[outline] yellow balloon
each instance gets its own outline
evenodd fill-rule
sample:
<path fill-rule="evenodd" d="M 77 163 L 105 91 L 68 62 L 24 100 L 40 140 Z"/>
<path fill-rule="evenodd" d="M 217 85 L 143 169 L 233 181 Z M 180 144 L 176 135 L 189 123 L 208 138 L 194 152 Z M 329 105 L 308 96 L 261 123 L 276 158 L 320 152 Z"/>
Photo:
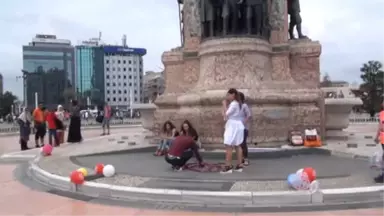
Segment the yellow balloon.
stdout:
<path fill-rule="evenodd" d="M 80 168 L 76 171 L 78 171 L 82 173 L 84 177 L 88 175 L 88 173 L 86 169 L 84 168 Z"/>

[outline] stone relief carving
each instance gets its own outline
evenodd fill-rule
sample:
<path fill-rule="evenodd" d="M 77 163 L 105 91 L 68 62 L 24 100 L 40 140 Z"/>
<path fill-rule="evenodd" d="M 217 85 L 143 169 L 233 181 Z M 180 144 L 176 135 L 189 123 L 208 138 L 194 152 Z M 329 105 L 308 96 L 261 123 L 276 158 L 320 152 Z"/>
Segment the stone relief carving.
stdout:
<path fill-rule="evenodd" d="M 200 16 L 199 8 L 200 0 L 184 0 L 183 12 L 185 25 L 184 26 L 185 29 L 184 36 L 191 37 L 197 37 L 201 35 Z"/>
<path fill-rule="evenodd" d="M 280 31 L 284 29 L 285 21 L 285 16 L 286 4 L 285 0 L 271 0 L 271 4 L 270 21 L 270 25 L 272 30 Z"/>

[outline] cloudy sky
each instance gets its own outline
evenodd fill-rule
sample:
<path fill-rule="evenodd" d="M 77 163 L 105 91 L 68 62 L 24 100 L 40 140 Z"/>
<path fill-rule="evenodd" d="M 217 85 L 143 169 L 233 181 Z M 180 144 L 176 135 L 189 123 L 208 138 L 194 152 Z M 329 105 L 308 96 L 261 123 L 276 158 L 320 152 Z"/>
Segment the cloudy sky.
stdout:
<path fill-rule="evenodd" d="M 21 97 L 22 93 L 22 86 L 20 81 L 16 81 L 16 76 L 20 75 L 22 66 L 22 45 L 28 43 L 36 33 L 54 34 L 63 39 L 70 39 L 75 46 L 82 40 L 98 36 L 98 32 L 102 31 L 102 39 L 106 42 L 112 44 L 121 43 L 122 34 L 127 34 L 128 45 L 132 47 L 145 47 L 149 53 L 144 57 L 145 70 L 160 70 L 163 66 L 160 59 L 163 51 L 178 46 L 180 42 L 178 24 L 178 16 L 176 0 L 35 0 L 15 0 L 1 2 L 0 13 L 0 71 L 5 77 L 5 90 L 11 90 Z M 361 64 L 369 60 L 384 60 L 384 0 L 301 0 L 301 5 L 304 33 L 314 40 L 320 40 L 323 46 L 323 53 L 321 59 L 321 72 L 330 74 L 331 78 L 335 80 L 359 81 L 359 68 Z"/>

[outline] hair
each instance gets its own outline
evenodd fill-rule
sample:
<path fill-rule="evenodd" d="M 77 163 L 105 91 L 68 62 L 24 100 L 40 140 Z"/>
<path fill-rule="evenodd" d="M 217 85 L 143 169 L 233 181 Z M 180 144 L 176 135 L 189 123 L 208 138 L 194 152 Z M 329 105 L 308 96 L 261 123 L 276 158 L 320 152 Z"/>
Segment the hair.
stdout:
<path fill-rule="evenodd" d="M 185 120 L 181 125 L 180 132 L 181 132 L 185 135 L 189 134 L 189 135 L 193 137 L 193 136 L 197 136 L 198 135 L 197 132 L 190 122 L 187 120 Z M 183 125 L 186 124 L 187 124 L 189 128 L 189 130 L 187 131 L 184 130 Z"/>
<path fill-rule="evenodd" d="M 72 104 L 73 106 L 77 106 L 78 105 L 78 101 L 76 100 L 72 100 Z"/>
<path fill-rule="evenodd" d="M 227 93 L 230 94 L 234 94 L 235 98 L 235 99 L 239 104 L 240 110 L 242 106 L 242 104 L 244 102 L 242 102 L 240 94 L 242 94 L 242 93 L 238 91 L 234 88 L 230 88 Z"/>
<path fill-rule="evenodd" d="M 166 121 L 163 125 L 163 132 L 166 133 L 167 131 L 167 124 L 169 124 L 171 128 L 172 131 L 175 127 L 174 124 L 170 121 Z"/>
<path fill-rule="evenodd" d="M 238 92 L 239 96 L 239 98 L 242 104 L 244 104 L 245 100 L 245 96 L 244 93 L 240 92 Z"/>

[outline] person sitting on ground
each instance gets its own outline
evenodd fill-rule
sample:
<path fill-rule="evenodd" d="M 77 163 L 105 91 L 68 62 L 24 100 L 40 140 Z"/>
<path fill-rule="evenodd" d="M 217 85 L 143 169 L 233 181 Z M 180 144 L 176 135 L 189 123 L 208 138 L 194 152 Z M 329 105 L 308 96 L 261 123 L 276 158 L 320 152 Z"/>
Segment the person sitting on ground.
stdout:
<path fill-rule="evenodd" d="M 178 133 L 175 126 L 170 121 L 166 121 L 163 125 L 163 127 L 161 133 L 161 141 L 155 153 L 153 154 L 156 156 L 160 156 L 164 155 L 169 148 L 171 144 L 173 139 L 178 135 Z"/>
<path fill-rule="evenodd" d="M 201 168 L 203 165 L 203 160 L 200 154 L 199 155 L 198 147 L 194 139 L 190 136 L 187 136 L 183 135 L 175 138 L 165 158 L 166 162 L 172 165 L 172 169 L 178 171 L 182 171 L 183 167 L 192 157 L 194 154 L 198 161 Z"/>
<path fill-rule="evenodd" d="M 182 124 L 181 126 L 180 133 L 183 135 L 192 137 L 195 141 L 198 141 L 198 134 L 197 132 L 192 125 L 188 120 L 185 120 Z"/>

